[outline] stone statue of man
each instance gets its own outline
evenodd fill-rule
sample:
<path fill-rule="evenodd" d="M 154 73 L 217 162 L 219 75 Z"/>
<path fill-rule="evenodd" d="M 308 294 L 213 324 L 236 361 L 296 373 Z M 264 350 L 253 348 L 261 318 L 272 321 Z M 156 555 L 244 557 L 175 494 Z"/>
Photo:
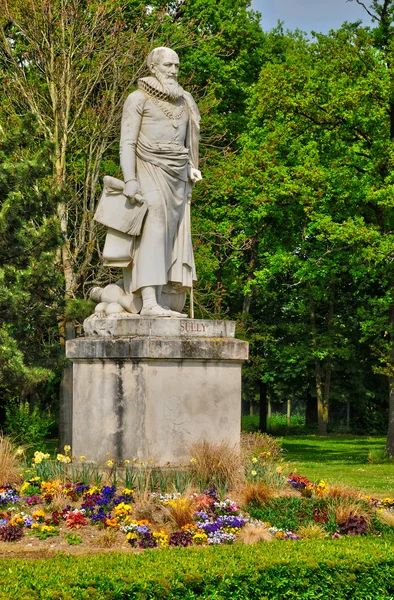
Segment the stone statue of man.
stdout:
<path fill-rule="evenodd" d="M 121 125 L 120 162 L 124 177 L 123 195 L 129 204 L 128 214 L 144 203 L 147 208 L 140 234 L 133 237 L 132 250 L 128 258 L 116 256 L 116 252 L 124 253 L 124 245 L 132 236 L 110 229 L 107 236 L 104 258 L 106 264 L 123 267 L 123 292 L 134 299 L 132 306 L 142 306 L 140 315 L 150 317 L 180 317 L 185 299 L 185 290 L 190 289 L 196 278 L 190 227 L 190 202 L 192 185 L 201 180 L 201 174 L 198 167 L 199 112 L 191 95 L 178 84 L 179 59 L 177 54 L 169 48 L 158 47 L 149 54 L 147 62 L 151 75 L 138 80 L 138 89 L 129 95 L 124 105 Z M 122 306 L 131 313 L 137 310 L 128 308 L 127 298 L 121 297 Z M 178 297 L 178 301 L 170 302 Z"/>

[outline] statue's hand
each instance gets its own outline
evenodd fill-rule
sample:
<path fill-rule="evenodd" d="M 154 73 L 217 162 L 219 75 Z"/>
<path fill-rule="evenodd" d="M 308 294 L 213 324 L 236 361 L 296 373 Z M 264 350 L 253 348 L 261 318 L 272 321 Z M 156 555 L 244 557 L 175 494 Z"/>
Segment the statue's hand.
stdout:
<path fill-rule="evenodd" d="M 189 178 L 193 184 L 195 184 L 203 179 L 200 171 L 199 170 L 189 166 L 188 173 Z"/>
<path fill-rule="evenodd" d="M 142 198 L 139 193 L 140 190 L 139 187 L 138 181 L 133 179 L 127 182 L 124 187 L 123 194 L 133 203 L 137 202 L 141 202 L 141 198 Z"/>

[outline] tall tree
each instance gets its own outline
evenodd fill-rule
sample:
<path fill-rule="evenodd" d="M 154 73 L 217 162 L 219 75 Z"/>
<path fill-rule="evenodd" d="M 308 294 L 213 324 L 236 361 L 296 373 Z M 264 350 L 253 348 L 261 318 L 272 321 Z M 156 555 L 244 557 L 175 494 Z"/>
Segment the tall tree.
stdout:
<path fill-rule="evenodd" d="M 61 364 L 59 345 L 53 344 L 57 326 L 57 315 L 62 309 L 62 297 L 58 295 L 59 284 L 62 280 L 61 272 L 51 269 L 56 251 L 60 243 L 60 233 L 54 214 L 56 199 L 51 189 L 50 178 L 52 167 L 53 147 L 45 143 L 37 133 L 37 123 L 31 116 L 25 118 L 9 132 L 0 134 L 0 359 L 0 411 L 11 400 L 26 397 L 38 388 L 58 375 Z"/>

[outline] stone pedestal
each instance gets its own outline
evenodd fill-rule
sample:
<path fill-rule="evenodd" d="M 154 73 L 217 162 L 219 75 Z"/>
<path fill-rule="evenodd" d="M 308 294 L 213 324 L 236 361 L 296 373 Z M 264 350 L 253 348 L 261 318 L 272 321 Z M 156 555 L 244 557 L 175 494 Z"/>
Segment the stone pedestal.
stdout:
<path fill-rule="evenodd" d="M 248 355 L 248 344 L 234 338 L 235 323 L 228 321 L 210 321 L 183 319 L 150 319 L 141 317 L 125 318 L 103 318 L 91 317 L 84 325 L 87 337 L 67 341 L 67 357 L 73 361 L 73 403 L 72 452 L 77 458 L 82 454 L 89 460 L 104 462 L 110 457 L 120 461 L 137 457 L 142 462 L 152 458 L 155 464 L 176 463 L 190 459 L 188 445 L 199 440 L 239 442 L 241 411 L 241 365 Z"/>

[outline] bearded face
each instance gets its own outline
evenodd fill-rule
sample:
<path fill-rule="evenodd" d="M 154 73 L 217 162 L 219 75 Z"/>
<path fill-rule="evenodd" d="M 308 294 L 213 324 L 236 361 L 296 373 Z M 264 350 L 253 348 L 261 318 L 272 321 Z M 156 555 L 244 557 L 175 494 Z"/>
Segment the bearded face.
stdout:
<path fill-rule="evenodd" d="M 179 61 L 178 55 L 170 49 L 166 49 L 157 57 L 157 61 L 151 65 L 151 71 L 152 73 L 160 83 L 163 88 L 163 91 L 172 99 L 176 100 L 182 95 L 183 89 L 178 83 Z"/>

